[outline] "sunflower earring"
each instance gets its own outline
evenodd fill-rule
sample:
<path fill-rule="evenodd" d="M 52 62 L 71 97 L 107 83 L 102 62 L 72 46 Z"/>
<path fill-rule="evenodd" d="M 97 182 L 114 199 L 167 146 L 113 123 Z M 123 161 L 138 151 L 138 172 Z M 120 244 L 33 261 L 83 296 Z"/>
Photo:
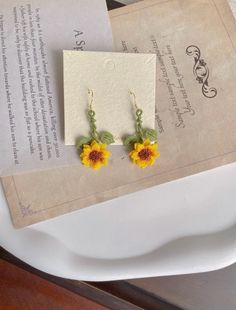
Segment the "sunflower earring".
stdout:
<path fill-rule="evenodd" d="M 87 113 L 88 119 L 90 126 L 90 137 L 81 137 L 78 141 L 76 145 L 77 149 L 81 152 L 80 157 L 82 162 L 84 166 L 92 168 L 95 170 L 99 170 L 102 166 L 106 166 L 108 163 L 108 158 L 112 155 L 107 149 L 107 145 L 114 143 L 113 135 L 109 131 L 105 131 L 98 133 L 96 123 L 95 112 L 93 109 L 93 105 L 94 95 L 92 90 L 88 90 L 89 100 L 89 104 Z"/>
<path fill-rule="evenodd" d="M 132 98 L 132 102 L 134 106 L 136 119 L 135 120 L 136 123 L 135 128 L 135 134 L 125 137 L 124 141 L 124 145 L 131 149 L 129 154 L 130 158 L 134 164 L 141 168 L 145 168 L 154 164 L 156 160 L 160 155 L 158 150 L 157 139 L 157 134 L 156 130 L 148 128 L 143 128 L 142 123 L 143 123 L 142 119 L 143 111 L 137 106 L 136 99 L 136 95 L 130 90 L 130 95 Z"/>

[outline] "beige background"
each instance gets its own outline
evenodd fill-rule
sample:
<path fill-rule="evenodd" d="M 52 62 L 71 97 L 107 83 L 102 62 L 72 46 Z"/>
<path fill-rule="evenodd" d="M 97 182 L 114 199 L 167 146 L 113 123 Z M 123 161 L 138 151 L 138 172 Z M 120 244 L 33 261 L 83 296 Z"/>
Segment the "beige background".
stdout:
<path fill-rule="evenodd" d="M 150 169 L 142 170 L 131 164 L 126 151 L 122 148 L 116 147 L 112 148 L 113 155 L 109 166 L 96 173 L 79 165 L 74 167 L 4 178 L 3 183 L 15 226 L 20 227 L 45 219 L 81 208 L 131 192 L 223 165 L 236 160 L 235 96 L 236 62 L 235 52 L 236 38 L 236 28 L 234 19 L 226 1 L 222 0 L 211 0 L 197 1 L 193 0 L 169 1 L 160 4 L 158 0 L 150 0 L 117 10 L 111 13 L 116 48 L 119 52 L 123 47 L 120 41 L 125 41 L 126 46 L 131 50 L 136 49 L 142 52 L 153 52 L 153 42 L 149 39 L 154 37 L 159 47 L 159 51 L 164 57 L 169 77 L 177 98 L 179 111 L 184 112 L 185 108 L 180 96 L 175 73 L 165 46 L 170 45 L 180 73 L 184 76 L 184 83 L 190 102 L 196 114 L 183 113 L 185 128 L 176 127 L 177 115 L 172 108 L 167 85 L 163 81 L 163 77 L 160 73 L 160 61 L 157 69 L 158 80 L 157 111 L 156 116 L 159 133 L 159 145 L 161 156 L 154 167 Z M 200 85 L 193 74 L 194 58 L 185 54 L 186 47 L 192 44 L 199 46 L 204 59 L 209 67 L 209 84 L 218 90 L 217 96 L 213 99 L 204 98 Z M 165 130 L 161 131 L 160 118 Z"/>

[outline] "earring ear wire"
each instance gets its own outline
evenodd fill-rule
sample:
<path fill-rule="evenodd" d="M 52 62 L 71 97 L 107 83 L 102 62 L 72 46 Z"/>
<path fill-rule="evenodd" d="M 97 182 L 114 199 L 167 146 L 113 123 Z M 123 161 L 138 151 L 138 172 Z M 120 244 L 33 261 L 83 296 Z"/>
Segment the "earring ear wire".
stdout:
<path fill-rule="evenodd" d="M 89 110 L 93 110 L 92 109 L 94 98 L 94 94 L 93 90 L 89 89 L 88 89 L 89 103 L 88 102 Z"/>
<path fill-rule="evenodd" d="M 133 105 L 136 110 L 138 110 L 137 102 L 135 93 L 131 90 L 129 90 L 129 92 Z"/>

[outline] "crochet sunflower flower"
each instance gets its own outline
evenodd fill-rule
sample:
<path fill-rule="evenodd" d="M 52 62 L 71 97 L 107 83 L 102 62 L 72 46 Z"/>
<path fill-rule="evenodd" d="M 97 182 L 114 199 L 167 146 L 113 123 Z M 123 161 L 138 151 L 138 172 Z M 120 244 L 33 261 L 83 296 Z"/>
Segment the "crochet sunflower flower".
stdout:
<path fill-rule="evenodd" d="M 107 145 L 98 143 L 94 140 L 89 144 L 84 144 L 82 153 L 80 155 L 83 164 L 87 167 L 93 168 L 95 170 L 99 170 L 102 166 L 106 166 L 108 163 L 108 159 L 111 155 L 111 154 L 107 149 Z"/>
<path fill-rule="evenodd" d="M 157 148 L 157 143 L 151 144 L 150 140 L 149 139 L 145 139 L 143 143 L 135 143 L 134 146 L 134 150 L 129 153 L 130 157 L 133 162 L 134 163 L 141 168 L 145 168 L 154 164 L 156 159 L 157 158 L 161 155 L 160 154 Z"/>
<path fill-rule="evenodd" d="M 147 128 L 143 128 L 142 124 L 143 122 L 142 117 L 143 113 L 142 109 L 138 108 L 136 101 L 136 96 L 131 90 L 129 95 L 133 96 L 135 112 L 136 117 L 135 122 L 135 133 L 131 135 L 124 137 L 124 145 L 128 147 L 129 151 L 131 149 L 129 153 L 130 158 L 134 164 L 141 168 L 145 168 L 154 164 L 156 160 L 160 155 L 158 150 L 157 137 L 157 132 L 155 129 Z"/>

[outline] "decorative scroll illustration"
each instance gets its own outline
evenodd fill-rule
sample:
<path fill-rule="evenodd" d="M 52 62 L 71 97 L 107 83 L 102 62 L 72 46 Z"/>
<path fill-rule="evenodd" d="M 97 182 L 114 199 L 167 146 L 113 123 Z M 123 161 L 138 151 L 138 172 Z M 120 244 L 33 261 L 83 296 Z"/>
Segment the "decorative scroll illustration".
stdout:
<path fill-rule="evenodd" d="M 196 76 L 196 80 L 201 84 L 202 84 L 202 93 L 205 97 L 210 98 L 214 98 L 217 94 L 217 89 L 208 85 L 209 69 L 205 61 L 201 57 L 201 53 L 200 49 L 197 46 L 191 45 L 186 48 L 186 54 L 189 56 L 193 56 L 195 64 L 194 63 L 193 72 L 194 76 Z"/>

